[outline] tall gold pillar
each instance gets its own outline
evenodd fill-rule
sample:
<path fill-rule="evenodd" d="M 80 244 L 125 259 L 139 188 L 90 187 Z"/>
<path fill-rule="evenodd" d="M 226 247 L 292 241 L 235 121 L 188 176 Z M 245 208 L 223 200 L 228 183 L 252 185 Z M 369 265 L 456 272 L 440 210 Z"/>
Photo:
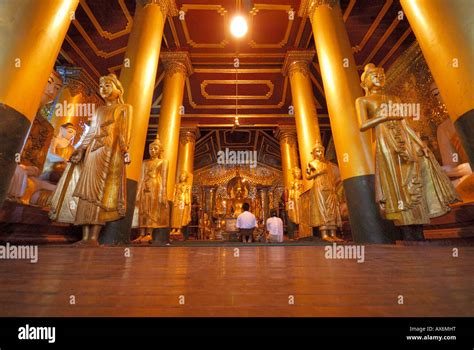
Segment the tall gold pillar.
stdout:
<path fill-rule="evenodd" d="M 283 75 L 289 74 L 292 96 L 292 101 L 294 108 L 295 119 L 298 143 L 301 165 L 303 173 L 307 165 L 312 159 L 311 153 L 314 145 L 317 141 L 321 142 L 318 118 L 313 93 L 310 77 L 309 65 L 315 53 L 311 51 L 288 51 L 285 60 L 283 68 Z M 312 182 L 303 177 L 304 190 L 308 189 L 312 186 Z"/>
<path fill-rule="evenodd" d="M 182 109 L 182 105 L 184 90 L 184 86 L 187 75 L 192 73 L 192 66 L 187 52 L 183 51 L 170 52 L 162 53 L 162 58 L 165 68 L 165 76 L 158 127 L 158 132 L 163 148 L 163 158 L 169 160 L 169 167 L 167 183 L 167 193 L 168 199 L 173 200 L 177 165 L 180 129 Z"/>
<path fill-rule="evenodd" d="M 124 64 L 121 70 L 120 80 L 124 88 L 124 102 L 130 104 L 133 108 L 130 145 L 129 152 L 131 163 L 126 169 L 127 181 L 127 215 L 122 219 L 108 224 L 101 238 L 102 243 L 112 244 L 128 242 L 133 216 L 137 185 L 140 177 L 150 113 L 157 71 L 164 25 L 167 15 L 177 15 L 177 10 L 174 0 L 137 0 L 133 26 L 128 41 L 127 49 L 124 58 Z"/>
<path fill-rule="evenodd" d="M 188 176 L 188 184 L 192 186 L 193 180 L 193 168 L 195 145 L 196 139 L 198 136 L 199 131 L 197 127 L 182 127 L 180 131 L 179 138 L 178 160 L 175 181 L 178 182 L 181 173 L 187 172 Z"/>
<path fill-rule="evenodd" d="M 303 0 L 299 12 L 300 17 L 308 15 L 312 23 L 317 52 L 329 114 L 332 133 L 335 144 L 339 168 L 345 191 L 349 212 L 352 235 L 355 242 L 366 243 L 391 243 L 395 237 L 394 227 L 382 219 L 375 201 L 375 194 L 374 159 L 372 152 L 369 133 L 360 133 L 355 106 L 356 97 L 362 96 L 362 90 L 359 84 L 359 78 L 348 35 L 344 23 L 340 7 L 337 0 Z"/>
<path fill-rule="evenodd" d="M 300 167 L 299 165 L 297 149 L 297 135 L 296 130 L 294 126 L 279 126 L 275 136 L 280 140 L 280 144 L 282 164 L 282 168 L 284 184 L 286 189 L 289 190 L 293 179 L 292 172 L 293 167 Z"/>
<path fill-rule="evenodd" d="M 401 4 L 440 92 L 449 114 L 456 128 L 472 167 L 474 166 L 474 34 L 473 27 L 474 2 L 470 0 L 458 0 L 454 1 L 438 0 L 401 0 Z"/>
<path fill-rule="evenodd" d="M 0 182 L 0 207 L 3 202 L 16 166 L 16 154 L 20 153 L 32 122 L 37 112 L 43 92 L 51 72 L 79 0 L 25 0 L 21 1 L 0 1 L 0 8 L 0 151 L 0 169 L 2 169 L 2 178 Z"/>

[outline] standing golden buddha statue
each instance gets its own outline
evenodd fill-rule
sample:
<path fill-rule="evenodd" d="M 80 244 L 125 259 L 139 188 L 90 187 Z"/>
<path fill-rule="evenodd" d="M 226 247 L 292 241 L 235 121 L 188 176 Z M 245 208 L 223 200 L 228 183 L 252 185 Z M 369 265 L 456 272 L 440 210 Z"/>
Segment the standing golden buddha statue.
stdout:
<path fill-rule="evenodd" d="M 314 180 L 311 190 L 310 201 L 310 221 L 309 226 L 314 227 L 318 227 L 322 239 L 326 241 L 343 241 L 337 235 L 337 228 L 342 226 L 342 224 L 334 176 L 330 162 L 325 159 L 324 154 L 325 147 L 318 141 L 314 147 L 312 152 L 313 160 L 308 163 L 306 171 L 306 180 Z"/>
<path fill-rule="evenodd" d="M 292 168 L 292 173 L 293 179 L 288 194 L 288 215 L 291 221 L 296 224 L 300 224 L 301 213 L 301 209 L 300 196 L 304 189 L 303 187 L 301 169 L 297 167 Z"/>
<path fill-rule="evenodd" d="M 167 187 L 168 165 L 168 160 L 162 158 L 163 149 L 158 133 L 156 138 L 149 146 L 150 159 L 144 161 L 142 167 L 142 172 L 138 188 L 136 201 L 138 208 L 138 224 L 141 235 L 131 243 L 139 243 L 146 242 L 151 243 L 153 230 L 157 228 L 165 228 L 169 227 L 169 206 L 166 191 Z"/>
<path fill-rule="evenodd" d="M 171 234 L 180 234 L 181 228 L 189 224 L 191 220 L 191 187 L 188 183 L 188 178 L 189 176 L 187 172 L 180 173 L 179 184 L 176 184 L 173 204 L 172 217 L 172 222 L 171 224 L 172 230 Z"/>
<path fill-rule="evenodd" d="M 361 131 L 373 130 L 372 137 L 375 142 L 375 156 L 376 170 L 375 174 L 376 194 L 376 200 L 379 205 L 382 216 L 401 228 L 404 239 L 423 239 L 423 224 L 429 223 L 431 217 L 441 216 L 450 210 L 449 204 L 458 201 L 459 199 L 447 176 L 443 173 L 433 154 L 408 124 L 405 119 L 412 116 L 403 115 L 400 111 L 405 110 L 397 96 L 389 96 L 384 93 L 385 77 L 383 68 L 378 68 L 371 64 L 367 64 L 361 76 L 361 85 L 366 93 L 364 97 L 360 97 L 355 101 Z"/>
<path fill-rule="evenodd" d="M 128 152 L 132 111 L 132 107 L 123 101 L 123 95 L 124 91 L 121 83 L 114 74 L 101 77 L 99 85 L 100 93 L 106 104 L 97 108 L 92 116 L 91 127 L 80 146 L 71 154 L 70 161 L 74 167 L 69 167 L 57 187 L 56 193 L 62 194 L 72 193 L 72 197 L 77 197 L 77 209 L 75 206 L 70 208 L 74 213 L 74 225 L 83 225 L 83 238 L 77 245 L 98 245 L 98 239 L 101 229 L 107 222 L 117 220 L 125 215 L 126 209 L 125 165 L 130 162 Z M 59 194 L 59 200 L 53 203 L 51 215 L 55 220 L 62 221 L 57 211 L 63 204 L 65 198 Z M 69 181 L 73 178 L 74 168 L 81 169 L 77 181 Z M 74 185 L 74 191 L 66 191 L 72 187 Z"/>

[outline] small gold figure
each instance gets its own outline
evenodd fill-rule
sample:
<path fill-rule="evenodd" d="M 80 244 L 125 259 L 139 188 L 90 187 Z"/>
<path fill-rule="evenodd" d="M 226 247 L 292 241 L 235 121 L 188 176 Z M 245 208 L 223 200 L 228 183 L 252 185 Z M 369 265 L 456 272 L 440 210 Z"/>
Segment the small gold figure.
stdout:
<path fill-rule="evenodd" d="M 213 240 L 214 238 L 212 234 L 211 222 L 207 213 L 203 213 L 203 217 L 200 219 L 200 223 L 199 227 L 200 231 L 200 239 L 204 240 L 209 239 L 209 240 Z"/>
<path fill-rule="evenodd" d="M 188 183 L 188 178 L 189 176 L 187 172 L 180 173 L 179 184 L 176 184 L 173 204 L 172 217 L 172 221 L 171 225 L 172 229 L 171 235 L 179 235 L 182 227 L 183 227 L 189 224 L 191 220 L 191 187 Z"/>
<path fill-rule="evenodd" d="M 361 77 L 361 85 L 367 94 L 363 97 L 359 97 L 356 101 L 357 113 L 361 124 L 360 131 L 366 131 L 373 129 L 372 138 L 375 142 L 376 182 L 376 200 L 379 206 L 383 217 L 394 222 L 395 226 L 401 226 L 405 237 L 414 237 L 422 240 L 422 225 L 429 223 L 431 217 L 441 216 L 450 210 L 449 204 L 458 201 L 459 199 L 447 176 L 443 173 L 432 153 L 408 124 L 405 118 L 413 116 L 403 115 L 400 100 L 397 96 L 389 96 L 384 93 L 385 77 L 383 68 L 378 68 L 371 64 L 367 64 Z"/>
<path fill-rule="evenodd" d="M 153 230 L 156 228 L 164 228 L 169 227 L 169 206 L 166 191 L 167 187 L 168 165 L 168 160 L 161 158 L 163 150 L 158 133 L 155 140 L 149 146 L 150 159 L 143 162 L 142 169 L 142 173 L 137 193 L 138 216 L 140 236 L 131 243 L 141 243 L 146 242 L 151 243 Z"/>
<path fill-rule="evenodd" d="M 61 194 L 65 187 L 74 186 L 74 181 L 70 181 L 74 169 L 82 168 L 72 195 L 78 198 L 77 207 L 71 208 L 75 213 L 74 225 L 83 225 L 83 239 L 76 245 L 98 245 L 98 238 L 102 227 L 106 222 L 118 220 L 125 215 L 126 208 L 125 165 L 130 162 L 128 151 L 130 132 L 132 109 L 130 105 L 124 104 L 123 97 L 124 90 L 120 82 L 114 74 L 100 77 L 100 94 L 104 99 L 106 104 L 97 108 L 92 118 L 91 127 L 79 148 L 71 155 L 70 160 L 73 165 L 63 174 L 64 180 L 57 190 Z"/>
<path fill-rule="evenodd" d="M 334 176 L 330 162 L 325 159 L 324 154 L 324 146 L 318 141 L 312 150 L 313 160 L 308 163 L 306 171 L 306 180 L 314 180 L 311 191 L 310 202 L 310 227 L 318 227 L 321 234 L 321 238 L 326 241 L 343 241 L 336 235 L 337 228 L 342 226 L 338 200 L 335 184 Z"/>
<path fill-rule="evenodd" d="M 293 180 L 290 187 L 288 195 L 288 214 L 291 221 L 296 224 L 300 223 L 301 208 L 301 204 L 299 198 L 303 191 L 303 187 L 301 169 L 295 166 L 292 170 Z"/>

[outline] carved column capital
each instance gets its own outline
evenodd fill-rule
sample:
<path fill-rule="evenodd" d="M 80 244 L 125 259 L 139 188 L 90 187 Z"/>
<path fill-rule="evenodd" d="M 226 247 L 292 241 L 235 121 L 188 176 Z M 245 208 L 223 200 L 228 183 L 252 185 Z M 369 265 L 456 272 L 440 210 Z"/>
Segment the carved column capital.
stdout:
<path fill-rule="evenodd" d="M 280 144 L 286 143 L 291 144 L 289 145 L 295 146 L 297 141 L 297 134 L 295 126 L 287 125 L 282 125 L 277 128 L 277 129 L 275 133 L 275 137 L 280 140 Z"/>
<path fill-rule="evenodd" d="M 312 20 L 313 15 L 316 8 L 320 6 L 327 6 L 332 9 L 333 8 L 338 4 L 338 0 L 302 0 L 301 3 L 298 13 L 299 17 L 304 17 L 309 16 L 310 20 Z"/>
<path fill-rule="evenodd" d="M 163 17 L 163 21 L 165 21 L 167 16 L 174 16 L 178 15 L 178 9 L 175 0 L 137 0 L 137 5 L 139 5 L 145 8 L 148 6 L 153 5 L 157 5 L 160 7 Z"/>
<path fill-rule="evenodd" d="M 199 136 L 199 129 L 196 127 L 182 127 L 180 130 L 180 135 L 179 140 L 182 145 L 186 145 L 188 143 L 195 143 L 196 140 Z"/>
<path fill-rule="evenodd" d="M 181 73 L 187 76 L 192 74 L 193 72 L 192 64 L 189 55 L 187 51 L 168 51 L 166 52 L 162 52 L 160 56 L 162 62 L 163 62 L 165 69 L 165 73 L 167 77 L 169 77 L 176 73 Z"/>
<path fill-rule="evenodd" d="M 310 50 L 293 50 L 287 52 L 283 66 L 282 72 L 284 76 L 289 75 L 291 79 L 291 77 L 295 72 L 299 72 L 304 74 L 305 76 L 309 76 L 309 64 L 312 60 L 314 56 L 314 51 Z"/>

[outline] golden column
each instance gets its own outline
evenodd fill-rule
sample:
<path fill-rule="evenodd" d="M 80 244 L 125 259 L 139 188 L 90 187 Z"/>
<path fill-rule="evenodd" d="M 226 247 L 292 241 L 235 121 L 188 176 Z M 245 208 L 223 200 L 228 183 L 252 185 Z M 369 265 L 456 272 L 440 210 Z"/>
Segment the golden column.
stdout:
<path fill-rule="evenodd" d="M 473 22 L 474 4 L 473 0 L 459 0 L 455 1 L 437 0 L 424 1 L 418 0 L 401 0 L 401 4 L 433 76 L 440 91 L 441 95 L 462 142 L 463 147 L 470 160 L 471 167 L 474 167 L 474 45 Z"/>
<path fill-rule="evenodd" d="M 0 167 L 2 171 L 2 179 L 0 183 L 0 206 L 2 205 L 16 167 L 16 155 L 20 153 L 32 122 L 37 112 L 43 92 L 51 72 L 79 0 L 25 0 L 21 1 L 0 1 L 0 74 L 1 78 L 0 93 Z"/>
<path fill-rule="evenodd" d="M 298 159 L 297 148 L 297 135 L 296 131 L 295 126 L 287 125 L 280 125 L 277 130 L 275 136 L 280 140 L 280 144 L 282 164 L 283 178 L 285 187 L 288 191 L 290 189 L 293 178 L 292 173 L 292 169 L 295 167 L 300 167 Z"/>
<path fill-rule="evenodd" d="M 310 77 L 309 65 L 315 53 L 311 51 L 288 51 L 285 60 L 283 67 L 283 75 L 289 75 L 292 95 L 292 102 L 294 106 L 294 111 L 300 159 L 304 174 L 307 164 L 312 160 L 311 151 L 317 141 L 321 142 L 319 126 L 316 108 Z M 303 178 L 304 189 L 307 190 L 312 186 L 312 182 Z"/>
<path fill-rule="evenodd" d="M 129 152 L 131 163 L 127 168 L 127 213 L 124 219 L 109 223 L 105 229 L 101 239 L 102 243 L 114 244 L 119 243 L 128 243 L 135 204 L 137 185 L 140 177 L 150 113 L 157 71 L 164 25 L 167 15 L 177 15 L 177 10 L 174 0 L 137 0 L 133 26 L 128 41 L 127 49 L 124 58 L 124 64 L 121 70 L 120 79 L 125 91 L 124 96 L 124 102 L 133 106 L 131 137 Z"/>
<path fill-rule="evenodd" d="M 393 225 L 382 219 L 375 201 L 375 193 L 374 160 L 370 140 L 370 133 L 360 133 L 355 104 L 356 97 L 362 96 L 362 90 L 359 83 L 359 78 L 348 35 L 344 24 L 340 7 L 337 0 L 303 0 L 299 10 L 299 16 L 309 15 L 312 25 L 330 120 L 331 128 L 337 155 L 339 168 L 344 187 L 349 213 L 352 235 L 355 242 L 362 243 L 388 243 L 393 242 L 395 234 Z"/>
<path fill-rule="evenodd" d="M 188 74 L 192 74 L 192 65 L 188 53 L 185 51 L 163 52 L 161 56 L 165 67 L 165 74 L 163 92 L 158 127 L 158 132 L 163 148 L 163 158 L 169 160 L 169 167 L 167 183 L 167 192 L 168 200 L 173 200 L 174 192 L 178 155 L 179 139 L 180 132 L 181 116 L 185 113 L 182 105 L 185 81 Z"/>
<path fill-rule="evenodd" d="M 188 177 L 188 184 L 192 186 L 193 182 L 193 163 L 194 159 L 195 143 L 198 136 L 199 138 L 199 129 L 195 126 L 187 126 L 181 128 L 179 136 L 179 142 L 178 157 L 177 168 L 176 172 L 175 181 L 178 182 L 180 174 L 187 171 Z"/>

